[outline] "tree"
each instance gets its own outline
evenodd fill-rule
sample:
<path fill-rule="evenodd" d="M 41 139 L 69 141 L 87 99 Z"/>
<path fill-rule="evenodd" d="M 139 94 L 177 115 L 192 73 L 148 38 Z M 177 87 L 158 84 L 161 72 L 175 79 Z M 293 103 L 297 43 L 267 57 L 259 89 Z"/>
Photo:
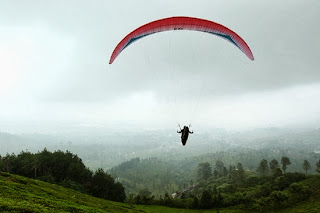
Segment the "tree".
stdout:
<path fill-rule="evenodd" d="M 8 173 L 12 172 L 12 170 L 14 166 L 14 164 L 16 160 L 16 157 L 13 153 L 12 155 L 6 154 L 6 156 L 1 158 L 2 163 L 2 167 L 1 169 L 0 167 L 1 171 L 6 172 L 10 172 Z"/>
<path fill-rule="evenodd" d="M 137 195 L 134 200 L 135 204 L 141 204 L 141 196 L 139 195 Z"/>
<path fill-rule="evenodd" d="M 274 171 L 273 175 L 274 177 L 278 177 L 282 175 L 282 171 L 278 166 Z"/>
<path fill-rule="evenodd" d="M 241 163 L 238 163 L 236 168 L 238 168 L 236 169 L 242 172 L 244 171 L 243 166 Z"/>
<path fill-rule="evenodd" d="M 213 201 L 213 205 L 218 208 L 217 211 L 218 213 L 219 211 L 219 206 L 220 208 L 223 202 L 223 198 L 220 192 L 220 190 L 217 195 L 214 196 Z"/>
<path fill-rule="evenodd" d="M 239 179 L 242 180 L 244 179 L 244 175 L 245 175 L 243 167 L 244 166 L 240 163 L 238 163 L 237 166 L 237 170 Z"/>
<path fill-rule="evenodd" d="M 111 200 L 119 202 L 124 202 L 126 198 L 125 188 L 124 187 L 120 182 L 116 182 L 112 187 L 112 191 L 111 189 L 112 195 Z"/>
<path fill-rule="evenodd" d="M 290 159 L 288 157 L 284 156 L 281 158 L 282 169 L 284 172 L 285 174 L 286 172 L 287 166 L 291 164 Z"/>
<path fill-rule="evenodd" d="M 320 159 L 316 164 L 316 168 L 317 166 L 316 171 L 320 173 Z"/>
<path fill-rule="evenodd" d="M 305 172 L 307 176 L 307 171 L 311 169 L 311 166 L 308 160 L 304 160 L 303 164 L 302 165 L 302 166 L 305 171 Z"/>
<path fill-rule="evenodd" d="M 114 183 L 114 179 L 109 175 L 104 172 L 103 169 L 100 168 L 94 173 L 92 181 L 91 192 L 94 196 L 106 199 L 110 199 L 109 192 L 110 194 L 111 189 L 111 185 L 115 184 Z"/>
<path fill-rule="evenodd" d="M 91 192 L 94 196 L 106 199 L 115 201 L 122 202 L 126 199 L 125 195 L 124 188 L 120 183 L 115 183 L 115 182 L 111 175 L 110 175 L 106 173 L 100 168 L 94 174 L 92 178 L 92 181 Z"/>
<path fill-rule="evenodd" d="M 134 194 L 129 194 L 129 196 L 127 198 L 126 202 L 130 204 L 130 206 L 134 204 Z M 161 197 L 160 196 L 160 198 L 161 198 Z"/>
<path fill-rule="evenodd" d="M 217 160 L 216 165 L 215 163 L 215 168 L 218 172 L 219 176 L 223 176 L 224 174 L 224 164 L 221 160 Z"/>
<path fill-rule="evenodd" d="M 192 206 L 191 204 L 192 208 L 197 209 L 199 206 L 199 201 L 197 197 L 194 197 L 193 199 Z"/>
<path fill-rule="evenodd" d="M 222 174 L 223 176 L 227 176 L 228 172 L 227 168 L 224 166 L 223 169 L 223 173 Z"/>
<path fill-rule="evenodd" d="M 219 174 L 217 170 L 215 169 L 213 173 L 214 177 L 217 178 Z"/>
<path fill-rule="evenodd" d="M 120 182 L 115 182 L 114 178 L 100 169 L 94 174 L 87 168 L 79 157 L 68 151 L 64 152 L 59 150 L 52 153 L 44 149 L 43 151 L 35 154 L 23 151 L 19 154 L 17 156 L 13 154 L 0 157 L 0 171 L 8 172 L 32 178 L 36 178 L 45 181 L 62 185 L 82 192 L 89 193 L 95 196 L 116 201 L 123 202 L 126 197 L 125 191 L 123 186 Z"/>
<path fill-rule="evenodd" d="M 212 168 L 208 162 L 204 163 L 200 163 L 198 166 L 198 180 L 205 180 L 212 176 Z"/>
<path fill-rule="evenodd" d="M 267 176 L 269 173 L 269 169 L 267 160 L 263 159 L 260 163 L 257 169 L 257 172 L 263 177 Z"/>
<path fill-rule="evenodd" d="M 229 167 L 229 171 L 228 171 L 231 175 L 232 171 L 233 171 L 237 168 L 236 167 L 231 165 Z"/>
<path fill-rule="evenodd" d="M 169 206 L 171 205 L 172 201 L 168 193 L 165 193 L 164 201 L 164 205 Z"/>
<path fill-rule="evenodd" d="M 270 194 L 269 198 L 272 204 L 276 207 L 280 207 L 283 203 L 284 202 L 288 199 L 288 195 L 281 191 L 274 191 Z"/>
<path fill-rule="evenodd" d="M 206 190 L 205 189 L 202 193 L 200 200 L 200 207 L 204 209 L 208 209 L 208 208 L 212 207 L 213 200 L 210 192 Z"/>
<path fill-rule="evenodd" d="M 277 160 L 275 159 L 271 160 L 269 163 L 270 169 L 273 175 L 275 174 L 276 168 L 280 167 L 279 166 L 279 164 Z"/>
<path fill-rule="evenodd" d="M 240 184 L 243 182 L 245 175 L 243 167 L 241 163 L 238 163 L 237 166 L 237 168 L 230 173 L 231 177 L 235 183 Z"/>
<path fill-rule="evenodd" d="M 27 152 L 22 151 L 21 153 L 16 156 L 16 158 L 12 171 L 13 173 L 31 178 L 36 178 L 36 156 L 33 154 L 27 151 Z"/>
<path fill-rule="evenodd" d="M 147 205 L 151 203 L 151 202 L 154 198 L 155 197 L 150 195 L 152 195 L 152 191 L 151 193 L 148 189 L 143 189 L 139 191 L 139 194 L 141 198 L 142 203 Z"/>

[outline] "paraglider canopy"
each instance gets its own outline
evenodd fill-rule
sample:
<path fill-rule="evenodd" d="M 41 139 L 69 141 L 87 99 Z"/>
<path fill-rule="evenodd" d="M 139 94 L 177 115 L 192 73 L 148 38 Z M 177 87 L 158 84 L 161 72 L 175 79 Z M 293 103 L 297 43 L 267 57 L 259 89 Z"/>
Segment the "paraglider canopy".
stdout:
<path fill-rule="evenodd" d="M 160 19 L 146 24 L 141 26 L 130 33 L 121 40 L 116 47 L 113 52 L 108 63 L 112 64 L 119 54 L 127 47 L 134 42 L 148 35 L 156 33 L 165 31 L 178 30 L 188 30 L 204 32 L 219 36 L 227 40 L 239 48 L 250 60 L 254 60 L 254 57 L 249 47 L 243 39 L 237 34 L 233 31 L 226 27 L 222 25 L 212 21 L 198 18 L 190 17 L 170 17 L 168 18 Z"/>

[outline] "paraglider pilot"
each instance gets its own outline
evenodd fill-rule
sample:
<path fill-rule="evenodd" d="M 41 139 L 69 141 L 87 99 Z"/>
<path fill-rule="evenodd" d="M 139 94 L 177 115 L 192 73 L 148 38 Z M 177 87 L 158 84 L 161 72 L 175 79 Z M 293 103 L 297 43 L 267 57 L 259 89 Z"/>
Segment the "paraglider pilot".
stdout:
<path fill-rule="evenodd" d="M 193 134 L 193 131 L 190 131 L 188 126 L 184 126 L 184 127 L 182 130 L 181 127 L 179 132 L 178 130 L 177 133 L 181 133 L 181 141 L 183 145 L 184 146 L 185 146 L 189 135 L 190 134 L 188 133 Z M 180 125 L 178 126 L 180 127 Z"/>

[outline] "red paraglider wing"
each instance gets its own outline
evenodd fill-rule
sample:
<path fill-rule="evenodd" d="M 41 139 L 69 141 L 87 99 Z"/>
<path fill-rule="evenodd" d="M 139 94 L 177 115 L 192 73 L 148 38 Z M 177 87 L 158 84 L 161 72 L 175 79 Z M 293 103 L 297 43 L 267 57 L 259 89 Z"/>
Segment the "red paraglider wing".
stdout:
<path fill-rule="evenodd" d="M 219 36 L 229 41 L 239 48 L 250 60 L 254 60 L 253 55 L 249 47 L 243 39 L 233 31 L 222 25 L 208 20 L 191 17 L 171 17 L 154 21 L 146 24 L 134 30 L 121 40 L 114 50 L 110 58 L 109 64 L 112 64 L 113 62 L 122 51 L 132 43 L 137 40 L 154 33 L 165 31 L 176 30 L 189 30 L 205 32 Z"/>

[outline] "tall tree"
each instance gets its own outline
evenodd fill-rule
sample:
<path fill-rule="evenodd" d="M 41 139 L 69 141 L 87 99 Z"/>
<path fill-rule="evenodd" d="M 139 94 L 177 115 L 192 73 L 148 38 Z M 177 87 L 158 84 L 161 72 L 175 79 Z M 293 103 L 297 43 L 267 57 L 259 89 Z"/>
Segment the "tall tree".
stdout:
<path fill-rule="evenodd" d="M 213 201 L 212 196 L 210 192 L 206 190 L 205 189 L 202 193 L 200 201 L 200 207 L 204 209 L 208 209 L 212 207 Z"/>
<path fill-rule="evenodd" d="M 213 173 L 214 177 L 217 178 L 219 174 L 219 172 L 215 169 Z"/>
<path fill-rule="evenodd" d="M 273 175 L 274 177 L 278 177 L 282 175 L 282 171 L 278 166 L 274 171 Z"/>
<path fill-rule="evenodd" d="M 269 163 L 270 169 L 273 175 L 275 174 L 276 168 L 280 167 L 279 166 L 279 164 L 277 160 L 275 159 L 271 160 Z"/>
<path fill-rule="evenodd" d="M 285 174 L 286 172 L 287 166 L 291 164 L 290 159 L 288 157 L 284 156 L 281 158 L 282 169 L 284 172 Z"/>
<path fill-rule="evenodd" d="M 236 169 L 242 172 L 244 171 L 243 166 L 241 163 L 238 163 L 236 168 L 238 168 Z"/>
<path fill-rule="evenodd" d="M 1 158 L 2 163 L 1 163 L 2 165 L 0 166 L 2 166 L 0 171 L 7 172 L 11 173 L 14 166 L 14 164 L 16 160 L 16 157 L 13 153 L 12 155 L 6 154 L 7 155 Z"/>
<path fill-rule="evenodd" d="M 234 166 L 230 165 L 229 168 L 228 172 L 231 174 L 232 172 L 233 171 L 237 168 Z"/>
<path fill-rule="evenodd" d="M 13 167 L 13 173 L 20 175 L 27 176 L 25 177 L 35 178 L 36 176 L 35 167 L 36 159 L 35 155 L 27 151 L 27 152 L 22 151 L 21 153 L 16 156 L 15 163 Z"/>
<path fill-rule="evenodd" d="M 243 167 L 244 166 L 240 163 L 238 163 L 237 166 L 237 171 L 240 182 L 241 181 L 244 179 L 245 173 Z"/>
<path fill-rule="evenodd" d="M 304 160 L 303 164 L 302 165 L 302 166 L 305 171 L 305 172 L 307 176 L 307 171 L 311 169 L 311 166 L 308 160 Z"/>
<path fill-rule="evenodd" d="M 106 199 L 115 201 L 122 202 L 124 201 L 126 197 L 125 194 L 125 190 L 123 186 L 119 183 L 115 183 L 115 181 L 112 176 L 105 172 L 100 168 L 94 173 L 94 174 L 92 178 L 91 187 L 91 192 L 94 196 Z"/>
<path fill-rule="evenodd" d="M 199 201 L 197 197 L 195 196 L 193 199 L 192 206 L 191 204 L 192 208 L 197 209 L 199 206 Z"/>
<path fill-rule="evenodd" d="M 223 176 L 224 174 L 224 164 L 221 160 L 217 160 L 216 165 L 215 163 L 215 168 L 218 172 L 219 176 Z"/>
<path fill-rule="evenodd" d="M 212 176 L 212 169 L 211 165 L 207 162 L 203 163 L 200 163 L 198 166 L 198 180 L 205 180 Z"/>
<path fill-rule="evenodd" d="M 227 176 L 228 172 L 227 168 L 224 166 L 223 169 L 223 174 L 221 175 L 226 176 Z"/>
<path fill-rule="evenodd" d="M 320 173 L 320 159 L 316 164 L 316 168 L 317 166 L 316 171 Z"/>
<path fill-rule="evenodd" d="M 236 184 L 242 184 L 245 175 L 243 167 L 241 163 L 238 163 L 236 169 L 234 170 L 230 173 L 231 177 Z"/>
<path fill-rule="evenodd" d="M 267 160 L 263 159 L 260 163 L 257 169 L 257 172 L 263 177 L 267 176 L 269 172 L 269 168 Z"/>

